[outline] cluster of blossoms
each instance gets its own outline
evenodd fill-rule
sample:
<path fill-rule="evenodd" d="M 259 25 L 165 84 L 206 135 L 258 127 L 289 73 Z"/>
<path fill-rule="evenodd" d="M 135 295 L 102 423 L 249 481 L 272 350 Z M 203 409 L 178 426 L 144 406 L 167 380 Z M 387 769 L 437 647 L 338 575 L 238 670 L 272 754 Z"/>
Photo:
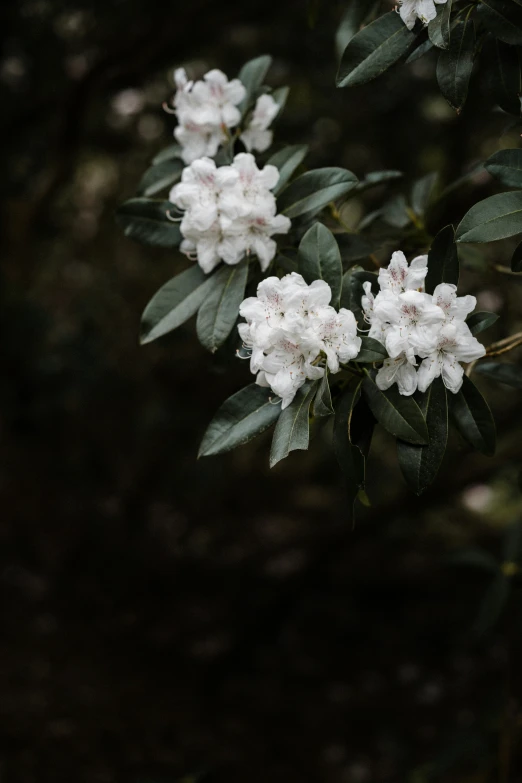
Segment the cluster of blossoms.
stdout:
<path fill-rule="evenodd" d="M 368 335 L 384 344 L 390 358 L 385 360 L 376 377 L 376 383 L 382 391 L 397 383 L 400 394 L 411 395 L 417 390 L 425 392 L 434 379 L 441 376 L 447 389 L 456 394 L 462 385 L 464 370 L 459 362 L 471 362 L 485 355 L 485 349 L 471 333 L 464 320 L 476 307 L 476 298 L 472 296 L 457 297 L 455 285 L 440 283 L 431 295 L 424 292 L 424 282 L 427 272 L 427 255 L 414 258 L 409 267 L 403 252 L 394 252 L 388 268 L 380 270 L 378 280 L 381 291 L 374 297 L 369 282 L 364 283 L 365 294 L 361 300 L 366 319 L 371 326 Z M 417 357 L 423 360 L 418 368 Z"/>
<path fill-rule="evenodd" d="M 252 373 L 257 374 L 256 383 L 271 388 L 282 400 L 283 410 L 290 404 L 299 388 L 309 379 L 313 380 L 323 377 L 325 370 L 325 362 L 331 373 L 339 372 L 341 362 L 347 362 L 356 357 L 360 350 L 361 340 L 358 336 L 355 318 L 351 310 L 341 309 L 337 312 L 330 304 L 331 296 L 330 286 L 324 280 L 317 280 L 308 285 L 299 273 L 291 273 L 282 278 L 270 277 L 262 281 L 257 288 L 257 296 L 248 298 L 240 305 L 240 314 L 247 320 L 238 327 L 245 348 L 250 355 L 250 365 Z"/>
<path fill-rule="evenodd" d="M 195 257 L 205 273 L 212 271 L 221 261 L 234 266 L 247 254 L 253 253 L 258 257 L 262 271 L 266 270 L 276 251 L 276 242 L 270 237 L 275 234 L 286 234 L 292 224 L 286 216 L 276 214 L 276 200 L 271 190 L 278 183 L 279 173 L 275 166 L 267 165 L 262 169 L 258 169 L 253 155 L 249 153 L 236 154 L 232 165 L 217 167 L 214 161 L 205 157 L 195 161 L 183 170 L 181 182 L 173 186 L 168 199 L 184 212 L 180 228 L 183 238 L 179 249 L 190 257 Z"/>
<path fill-rule="evenodd" d="M 181 147 L 181 157 L 187 165 L 195 160 L 207 156 L 212 158 L 230 135 L 230 129 L 238 126 L 241 121 L 241 112 L 238 107 L 246 96 L 245 87 L 239 79 L 228 80 L 224 73 L 216 69 L 210 71 L 199 81 L 189 81 L 184 68 L 178 68 L 174 75 L 177 88 L 173 102 L 179 125 L 174 129 L 174 135 Z M 267 130 L 279 109 L 278 105 L 270 95 L 262 95 L 258 99 L 250 120 L 240 137 L 248 150 L 265 151 L 272 143 L 272 132 Z"/>
<path fill-rule="evenodd" d="M 418 17 L 426 26 L 431 21 L 436 18 L 437 13 L 435 4 L 445 4 L 448 0 L 399 0 L 400 4 L 399 12 L 401 17 L 408 29 L 412 30 Z"/>

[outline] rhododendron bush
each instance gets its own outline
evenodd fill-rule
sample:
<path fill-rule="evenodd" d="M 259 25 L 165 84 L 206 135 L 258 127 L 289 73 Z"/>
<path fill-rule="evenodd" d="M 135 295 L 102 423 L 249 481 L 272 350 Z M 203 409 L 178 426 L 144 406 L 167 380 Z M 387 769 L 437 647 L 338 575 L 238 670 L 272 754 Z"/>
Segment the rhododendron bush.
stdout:
<path fill-rule="evenodd" d="M 245 64 L 233 78 L 216 69 L 194 77 L 181 67 L 174 72 L 174 96 L 165 103 L 175 142 L 158 154 L 140 184 L 139 195 L 120 206 L 118 219 L 128 237 L 183 253 L 188 267 L 161 287 L 143 312 L 141 341 L 148 344 L 196 316 L 195 330 L 202 347 L 244 360 L 244 386 L 223 403 L 208 426 L 200 448 L 200 456 L 218 455 L 241 445 L 274 426 L 269 465 L 273 466 L 294 450 L 306 449 L 319 430 L 328 433 L 346 484 L 350 514 L 357 498 L 368 503 L 365 491 L 366 462 L 377 424 L 396 440 L 398 461 L 407 484 L 419 495 L 435 479 L 447 446 L 450 425 L 475 449 L 491 457 L 495 450 L 495 425 L 487 403 L 472 379 L 477 371 L 520 389 L 522 373 L 514 364 L 483 360 L 508 351 L 521 342 L 519 333 L 493 344 L 483 334 L 498 320 L 495 313 L 476 311 L 477 298 L 459 287 L 460 248 L 522 234 L 522 190 L 507 190 L 474 205 L 462 219 L 428 234 L 425 217 L 443 195 L 436 171 L 401 185 L 402 193 L 389 197 L 386 189 L 403 178 L 399 170 L 351 172 L 341 166 L 309 168 L 305 144 L 285 145 L 277 127 L 289 88 L 269 89 L 270 56 L 262 56 Z M 414 60 L 433 46 L 441 50 L 435 75 L 445 98 L 459 113 L 464 103 L 475 57 L 480 49 L 492 46 L 496 54 L 487 75 L 501 110 L 520 115 L 520 5 L 492 0 L 472 4 L 448 0 L 406 0 L 382 14 L 382 4 L 354 0 L 348 7 L 337 38 L 345 44 L 337 83 L 342 87 L 365 83 L 396 63 Z M 522 188 L 522 151 L 500 149 L 484 165 L 507 188 Z M 361 215 L 356 226 L 347 226 L 342 217 L 352 201 L 371 188 L 379 188 L 380 207 Z M 513 257 L 513 273 L 522 269 L 520 248 Z"/>

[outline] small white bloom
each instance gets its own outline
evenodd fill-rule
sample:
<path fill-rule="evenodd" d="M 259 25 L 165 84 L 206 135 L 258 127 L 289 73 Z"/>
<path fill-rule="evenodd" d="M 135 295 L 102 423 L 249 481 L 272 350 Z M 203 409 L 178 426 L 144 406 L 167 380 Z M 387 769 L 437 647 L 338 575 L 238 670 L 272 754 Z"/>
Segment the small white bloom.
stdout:
<path fill-rule="evenodd" d="M 241 135 L 240 138 L 248 151 L 256 150 L 262 152 L 269 148 L 272 142 L 273 135 L 272 131 L 268 130 L 269 127 L 279 111 L 279 106 L 270 94 L 264 94 L 258 98 L 253 112 L 248 125 Z"/>
<path fill-rule="evenodd" d="M 400 4 L 399 13 L 407 28 L 411 30 L 414 26 L 417 19 L 420 19 L 426 25 L 437 16 L 435 4 L 444 4 L 448 0 L 399 0 Z"/>
<path fill-rule="evenodd" d="M 409 266 L 405 256 L 401 251 L 393 252 L 388 268 L 383 268 L 379 271 L 378 280 L 381 291 L 390 291 L 393 293 L 398 294 L 408 290 L 424 290 L 424 282 L 427 272 L 427 267 L 428 255 L 419 256 L 413 259 Z"/>
<path fill-rule="evenodd" d="M 404 353 L 410 361 L 414 361 L 414 357 L 420 350 L 429 351 L 435 344 L 437 337 L 437 327 L 445 320 L 445 315 L 442 309 L 434 304 L 430 295 L 413 290 L 409 290 L 397 295 L 388 290 L 383 292 L 377 298 L 374 305 L 374 311 L 377 318 L 387 325 L 385 336 L 385 345 L 390 357 L 395 358 Z"/>
<path fill-rule="evenodd" d="M 485 355 L 485 348 L 471 333 L 468 326 L 464 323 L 448 323 L 444 324 L 439 333 L 436 347 L 431 353 L 419 355 L 425 356 L 418 370 L 418 387 L 421 392 L 425 392 L 434 379 L 441 376 L 445 385 L 450 392 L 457 393 L 462 386 L 464 370 L 460 362 L 470 362 L 480 358 Z"/>
<path fill-rule="evenodd" d="M 395 358 L 389 358 L 384 360 L 383 365 L 379 370 L 376 377 L 376 384 L 380 390 L 387 390 L 396 382 L 400 394 L 406 396 L 412 395 L 417 390 L 417 373 L 415 367 L 407 358 L 405 353 Z"/>

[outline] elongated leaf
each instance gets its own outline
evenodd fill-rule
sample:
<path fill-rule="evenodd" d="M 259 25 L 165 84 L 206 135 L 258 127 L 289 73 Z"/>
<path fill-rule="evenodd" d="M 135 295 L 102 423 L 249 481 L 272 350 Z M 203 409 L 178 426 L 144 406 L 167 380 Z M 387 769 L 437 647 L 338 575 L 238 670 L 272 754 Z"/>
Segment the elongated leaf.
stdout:
<path fill-rule="evenodd" d="M 522 272 L 522 243 L 520 243 L 515 250 L 512 257 L 511 264 L 511 268 L 513 272 L 517 273 Z"/>
<path fill-rule="evenodd" d="M 429 435 L 429 444 L 424 446 L 414 445 L 397 440 L 397 449 L 399 464 L 407 484 L 418 496 L 434 481 L 446 450 L 448 435 L 448 407 L 446 390 L 441 378 L 437 378 L 424 394 L 417 393 L 416 399 L 422 412 L 425 417 Z"/>
<path fill-rule="evenodd" d="M 359 193 L 376 186 L 399 179 L 403 177 L 403 173 L 397 170 L 384 170 L 382 171 L 377 171 L 368 173 L 363 180 L 359 181 L 354 190 Z"/>
<path fill-rule="evenodd" d="M 441 283 L 448 283 L 458 285 L 459 277 L 459 264 L 458 251 L 455 242 L 455 233 L 452 225 L 448 225 L 439 232 L 434 239 L 428 255 L 428 271 L 425 282 L 425 289 L 427 293 L 432 294 L 437 285 Z"/>
<path fill-rule="evenodd" d="M 146 171 L 141 180 L 138 187 L 138 192 L 140 196 L 150 197 L 175 184 L 180 179 L 184 164 L 178 157 L 171 160 L 165 161 L 153 166 Z"/>
<path fill-rule="evenodd" d="M 116 211 L 116 220 L 123 229 L 126 236 L 149 245 L 170 248 L 174 248 L 179 246 L 181 239 L 179 224 L 168 219 L 167 214 L 174 206 L 168 201 L 155 200 L 144 198 L 133 198 L 123 203 Z"/>
<path fill-rule="evenodd" d="M 270 165 L 274 165 L 279 171 L 279 180 L 272 192 L 277 195 L 285 186 L 295 171 L 304 159 L 308 151 L 308 145 L 293 145 L 284 148 L 271 156 L 267 162 Z"/>
<path fill-rule="evenodd" d="M 399 15 L 391 11 L 377 19 L 354 36 L 350 41 L 343 54 L 337 77 L 337 86 L 342 87 L 359 85 L 372 80 L 382 74 L 406 53 L 415 40 L 415 34 L 407 29 Z"/>
<path fill-rule="evenodd" d="M 522 233 L 522 191 L 512 191 L 494 195 L 474 205 L 466 214 L 457 228 L 456 235 L 456 242 L 474 242 L 481 243 L 499 240 Z"/>
<path fill-rule="evenodd" d="M 424 215 L 432 198 L 438 179 L 438 172 L 432 172 L 415 181 L 412 189 L 411 198 L 411 204 L 415 213 L 420 216 Z"/>
<path fill-rule="evenodd" d="M 361 336 L 361 349 L 355 360 L 357 363 L 370 363 L 384 361 L 388 356 L 385 346 L 377 340 L 374 339 L 367 336 Z"/>
<path fill-rule="evenodd" d="M 198 311 L 197 324 L 197 334 L 202 345 L 213 353 L 223 344 L 236 324 L 239 312 L 239 307 L 244 298 L 245 290 L 248 274 L 248 260 L 244 259 L 238 265 L 232 266 L 224 265 L 214 276 L 214 285 L 208 297 Z"/>
<path fill-rule="evenodd" d="M 468 443 L 479 451 L 489 456 L 493 455 L 495 450 L 496 432 L 495 424 L 489 407 L 480 392 L 468 377 L 464 376 L 462 388 L 457 394 L 450 394 L 450 409 L 454 423 L 461 434 Z"/>
<path fill-rule="evenodd" d="M 313 404 L 313 415 L 317 417 L 329 416 L 334 413 L 328 377 L 328 369 L 326 368 L 323 378 L 319 382 L 316 395 Z"/>
<path fill-rule="evenodd" d="M 278 462 L 287 457 L 292 450 L 307 450 L 309 443 L 309 421 L 310 407 L 317 389 L 317 382 L 308 382 L 298 391 L 293 401 L 280 415 L 273 437 L 270 455 L 270 468 L 274 467 Z"/>
<path fill-rule="evenodd" d="M 505 149 L 495 153 L 485 162 L 484 166 L 488 172 L 502 183 L 509 187 L 522 188 L 522 149 Z"/>
<path fill-rule="evenodd" d="M 480 18 L 485 27 L 498 39 L 510 45 L 522 45 L 522 7 L 512 0 L 481 0 L 480 13 Z"/>
<path fill-rule="evenodd" d="M 448 0 L 445 4 L 437 7 L 437 17 L 429 22 L 428 28 L 428 32 L 430 40 L 436 47 L 444 49 L 448 48 L 450 41 L 450 21 L 452 6 L 452 0 Z"/>
<path fill-rule="evenodd" d="M 351 310 L 354 314 L 360 329 L 368 328 L 363 315 L 361 300 L 364 294 L 363 283 L 370 281 L 374 295 L 378 292 L 377 274 L 366 271 L 359 267 L 353 267 L 347 271 L 343 277 L 341 296 L 341 307 Z"/>
<path fill-rule="evenodd" d="M 246 90 L 246 94 L 244 100 L 237 106 L 243 115 L 255 101 L 259 94 L 264 80 L 272 62 L 272 58 L 268 55 L 263 55 L 245 63 L 238 74 L 238 78 L 243 84 Z"/>
<path fill-rule="evenodd" d="M 516 116 L 521 116 L 521 105 L 520 96 L 522 92 L 522 69 L 521 54 L 519 49 L 508 45 L 498 40 L 491 39 L 486 41 L 483 51 L 484 57 L 483 61 L 487 82 L 488 89 L 493 98 L 503 110 Z"/>
<path fill-rule="evenodd" d="M 312 215 L 318 212 L 331 202 L 353 190 L 358 181 L 356 175 L 345 169 L 332 167 L 318 169 L 304 173 L 298 177 L 283 190 L 277 200 L 278 210 L 290 218 L 294 218 L 305 213 Z"/>
<path fill-rule="evenodd" d="M 503 363 L 502 362 L 482 362 L 475 367 L 475 372 L 499 382 L 518 389 L 522 389 L 522 367 L 512 363 Z"/>
<path fill-rule="evenodd" d="M 459 113 L 466 101 L 469 83 L 473 67 L 475 52 L 475 34 L 473 21 L 471 17 L 464 21 L 458 22 L 452 31 L 450 43 L 448 49 L 442 50 L 439 56 L 437 64 L 437 80 L 442 93 L 450 105 Z"/>
<path fill-rule="evenodd" d="M 354 410 L 360 397 L 362 380 L 355 377 L 350 379 L 341 397 L 337 403 L 334 422 L 334 450 L 346 483 L 348 495 L 350 514 L 352 513 L 354 502 L 360 489 L 364 488 L 365 476 L 365 457 L 362 450 L 352 439 L 352 417 L 357 414 Z"/>
<path fill-rule="evenodd" d="M 175 329 L 195 314 L 205 299 L 210 293 L 215 283 L 214 276 L 206 276 L 198 266 L 193 266 L 170 280 L 156 293 L 147 306 L 142 316 L 140 344 L 148 343 Z"/>
<path fill-rule="evenodd" d="M 152 161 L 153 167 L 162 163 L 176 159 L 180 159 L 181 153 L 181 146 L 177 143 L 168 146 L 156 154 Z"/>
<path fill-rule="evenodd" d="M 417 403 L 410 397 L 400 395 L 395 387 L 382 392 L 371 377 L 367 376 L 364 381 L 362 387 L 371 410 L 378 422 L 394 436 L 412 444 L 423 445 L 429 443 L 429 434 L 425 419 Z"/>
<path fill-rule="evenodd" d="M 472 632 L 475 637 L 479 638 L 492 630 L 499 620 L 505 608 L 509 598 L 510 592 L 510 584 L 508 579 L 502 573 L 498 573 L 488 586 L 482 600 L 476 617 L 472 627 Z"/>
<path fill-rule="evenodd" d="M 371 15 L 373 11 L 378 5 L 378 0 L 351 0 L 345 11 L 336 34 L 336 48 L 339 60 L 348 43 L 359 31 L 362 25 Z"/>
<path fill-rule="evenodd" d="M 322 279 L 330 286 L 332 293 L 331 305 L 338 310 L 341 290 L 343 270 L 339 248 L 332 232 L 322 223 L 315 223 L 305 234 L 300 242 L 298 255 L 299 263 L 299 272 L 309 285 L 315 280 Z"/>
<path fill-rule="evenodd" d="M 269 389 L 252 384 L 237 392 L 224 402 L 209 425 L 204 435 L 199 452 L 198 457 L 220 454 L 229 451 L 238 446 L 248 442 L 271 426 L 278 418 L 281 412 L 281 404 L 273 401 L 273 392 Z"/>
<path fill-rule="evenodd" d="M 485 330 L 491 326 L 497 321 L 499 317 L 496 313 L 479 311 L 479 312 L 474 313 L 467 318 L 466 322 L 472 334 L 475 335 Z"/>
<path fill-rule="evenodd" d="M 422 38 L 418 38 L 417 41 L 422 41 L 408 56 L 405 61 L 406 66 L 407 65 L 415 62 L 426 54 L 434 48 L 434 45 L 430 39 L 423 40 Z"/>
<path fill-rule="evenodd" d="M 284 109 L 287 101 L 290 90 L 289 86 L 283 86 L 272 91 L 271 96 L 277 104 L 279 108 L 278 113 L 274 119 L 274 122 L 280 116 Z"/>

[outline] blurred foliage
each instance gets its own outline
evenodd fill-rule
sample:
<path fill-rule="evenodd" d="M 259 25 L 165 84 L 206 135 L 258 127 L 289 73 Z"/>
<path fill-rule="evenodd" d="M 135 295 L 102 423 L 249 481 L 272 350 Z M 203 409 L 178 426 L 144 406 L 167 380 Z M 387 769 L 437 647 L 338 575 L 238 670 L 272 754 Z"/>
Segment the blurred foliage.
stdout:
<path fill-rule="evenodd" d="M 11 783 L 149 781 L 166 783 L 205 768 L 209 782 L 288 783 L 318 780 L 339 783 L 515 781 L 522 775 L 520 698 L 521 604 L 518 575 L 501 570 L 513 589 L 496 622 L 479 639 L 472 629 L 492 576 L 484 571 L 446 563 L 449 554 L 478 547 L 502 565 L 504 533 L 521 515 L 519 391 L 478 378 L 499 423 L 499 447 L 494 462 L 453 439 L 437 482 L 420 500 L 409 493 L 399 475 L 390 438 L 377 432 L 367 490 L 372 505 L 361 509 L 355 530 L 345 523 L 342 487 L 327 440 L 318 431 L 314 447 L 267 471 L 265 437 L 229 455 L 197 462 L 197 447 L 206 425 L 223 399 L 248 381 L 248 369 L 224 347 L 211 359 L 198 344 L 191 324 L 142 349 L 137 346 L 141 311 L 156 289 L 186 264 L 178 255 L 125 240 L 113 219 L 116 205 L 133 194 L 148 163 L 170 138 L 173 122 L 160 108 L 172 91 L 172 68 L 183 63 L 199 74 L 216 65 L 232 76 L 244 60 L 266 51 L 274 55 L 271 85 L 293 87 L 277 134 L 288 143 L 309 143 L 311 166 L 344 165 L 360 176 L 380 168 L 405 171 L 405 178 L 387 185 L 400 198 L 420 175 L 439 169 L 442 189 L 499 149 L 518 146 L 520 132 L 472 81 L 467 105 L 458 119 L 438 93 L 431 55 L 349 92 L 335 89 L 334 37 L 345 5 L 264 2 L 169 5 L 153 0 L 93 1 L 21 0 L 2 6 L 4 37 L 0 67 L 2 165 L 1 408 L 1 594 L 3 617 L 0 651 L 0 777 Z M 461 288 L 502 317 L 483 335 L 486 344 L 520 330 L 521 280 L 507 268 L 515 245 L 508 241 L 466 250 Z M 449 188 L 426 229 L 431 235 L 501 188 L 480 168 L 459 187 Z M 343 217 L 346 224 L 382 204 L 379 188 L 362 194 Z"/>

